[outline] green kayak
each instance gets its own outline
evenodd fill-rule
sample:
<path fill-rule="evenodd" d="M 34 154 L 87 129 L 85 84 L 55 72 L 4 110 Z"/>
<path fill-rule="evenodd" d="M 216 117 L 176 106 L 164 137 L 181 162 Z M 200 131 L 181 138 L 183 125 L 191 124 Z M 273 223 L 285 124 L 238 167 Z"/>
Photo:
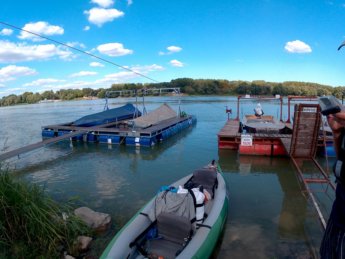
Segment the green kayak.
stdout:
<path fill-rule="evenodd" d="M 212 253 L 222 232 L 228 211 L 228 198 L 226 184 L 222 173 L 220 167 L 215 165 L 213 160 L 212 164 L 197 170 L 193 173 L 164 188 L 138 212 L 133 217 L 116 235 L 109 244 L 101 256 L 102 259 L 109 258 L 155 258 L 159 259 L 180 258 L 208 258 Z"/>

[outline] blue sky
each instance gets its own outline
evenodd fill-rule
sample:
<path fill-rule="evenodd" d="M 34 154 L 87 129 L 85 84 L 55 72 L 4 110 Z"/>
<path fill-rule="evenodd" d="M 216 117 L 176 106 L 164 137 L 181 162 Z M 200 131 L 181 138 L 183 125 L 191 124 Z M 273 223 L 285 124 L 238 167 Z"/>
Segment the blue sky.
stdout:
<path fill-rule="evenodd" d="M 317 0 L 240 0 L 236 1 L 224 0 L 213 1 L 209 0 L 90 0 L 84 1 L 48 0 L 15 1 L 1 0 L 0 21 L 31 31 L 70 45 L 126 67 L 161 82 L 183 77 L 237 80 L 263 80 L 275 82 L 290 81 L 305 81 L 338 86 L 345 86 L 345 48 L 337 52 L 337 48 L 345 39 L 345 1 Z M 11 94 L 20 94 L 26 91 L 41 92 L 45 91 L 72 88 L 108 88 L 112 83 L 135 82 L 149 82 L 151 81 L 130 72 L 46 40 L 43 40 L 0 23 L 0 97 Z"/>

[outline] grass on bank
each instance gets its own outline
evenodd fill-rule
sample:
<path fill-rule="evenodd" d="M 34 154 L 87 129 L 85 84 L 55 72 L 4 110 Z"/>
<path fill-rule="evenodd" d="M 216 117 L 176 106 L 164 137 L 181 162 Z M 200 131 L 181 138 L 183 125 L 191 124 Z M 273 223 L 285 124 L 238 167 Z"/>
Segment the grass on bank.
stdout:
<path fill-rule="evenodd" d="M 25 182 L 16 181 L 9 173 L 0 169 L 0 258 L 59 258 L 62 252 L 66 251 L 70 254 L 75 254 L 75 241 L 78 235 L 89 233 L 89 229 L 79 219 L 75 217 L 70 206 L 58 204 L 44 193 L 43 189 L 36 185 L 32 185 Z M 68 217 L 65 221 L 62 217 L 62 213 L 67 213 Z"/>

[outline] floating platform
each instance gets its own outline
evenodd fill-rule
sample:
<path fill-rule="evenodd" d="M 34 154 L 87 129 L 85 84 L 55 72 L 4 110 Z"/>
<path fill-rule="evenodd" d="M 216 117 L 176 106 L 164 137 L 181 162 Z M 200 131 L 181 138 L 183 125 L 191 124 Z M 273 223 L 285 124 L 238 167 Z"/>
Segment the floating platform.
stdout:
<path fill-rule="evenodd" d="M 318 112 L 319 107 L 317 103 L 317 97 L 313 96 L 288 96 L 288 119 L 284 122 L 282 118 L 283 101 L 281 96 L 273 98 L 256 96 L 253 97 L 247 96 L 238 96 L 237 107 L 237 115 L 235 119 L 230 119 L 229 116 L 232 110 L 227 108 L 228 120 L 222 129 L 218 132 L 218 149 L 229 149 L 238 150 L 240 154 L 255 155 L 278 156 L 289 156 L 297 150 L 304 150 L 306 145 L 312 143 L 315 148 L 312 151 L 324 156 L 335 156 L 332 132 L 327 125 L 321 122 Z M 280 119 L 276 120 L 270 115 L 257 116 L 253 115 L 246 115 L 242 122 L 240 122 L 240 100 L 280 100 Z M 292 100 L 305 101 L 312 101 L 316 103 L 301 103 L 295 105 L 294 123 L 291 123 L 290 116 L 290 106 Z M 300 139 L 302 135 L 308 142 L 303 142 L 296 145 L 296 139 Z M 311 136 L 309 131 L 313 129 L 316 133 Z M 298 120 L 295 118 L 302 113 Z M 307 138 L 313 138 L 313 142 Z M 295 110 L 299 107 L 301 111 Z"/>
<path fill-rule="evenodd" d="M 42 138 L 53 138 L 74 132 L 83 132 L 71 138 L 74 141 L 80 141 L 96 143 L 100 143 L 113 144 L 117 145 L 122 144 L 134 146 L 144 146 L 149 147 L 155 145 L 156 143 L 164 141 L 170 137 L 185 129 L 190 127 L 196 123 L 196 117 L 194 116 L 189 115 L 182 117 L 178 117 L 165 120 L 155 125 L 145 128 L 137 128 L 130 125 L 129 121 L 125 120 L 106 124 L 89 127 L 83 127 L 75 126 L 71 123 L 43 126 L 42 129 Z"/>
<path fill-rule="evenodd" d="M 279 156 L 289 155 L 281 139 L 288 139 L 284 142 L 289 142 L 288 138 L 291 139 L 291 134 L 283 134 L 249 133 L 245 133 L 247 134 L 240 133 L 240 124 L 239 120 L 228 120 L 225 125 L 218 134 L 218 145 L 219 149 L 229 149 L 238 150 L 239 154 L 254 155 Z"/>
<path fill-rule="evenodd" d="M 238 150 L 239 154 L 248 155 L 280 156 L 289 156 L 292 134 L 275 134 L 253 133 L 248 133 L 246 134 L 240 133 L 240 122 L 237 120 L 228 120 L 222 129 L 218 132 L 218 149 L 227 149 Z M 328 136 L 324 137 L 320 135 L 317 142 L 317 151 L 320 156 L 335 156 L 333 144 L 333 136 Z"/>

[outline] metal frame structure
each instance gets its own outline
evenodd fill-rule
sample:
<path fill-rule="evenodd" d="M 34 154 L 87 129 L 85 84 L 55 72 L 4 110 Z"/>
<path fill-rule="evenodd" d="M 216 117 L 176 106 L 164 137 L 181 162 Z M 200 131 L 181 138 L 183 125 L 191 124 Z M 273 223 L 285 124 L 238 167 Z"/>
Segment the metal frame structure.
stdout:
<path fill-rule="evenodd" d="M 261 96 L 257 96 L 243 95 L 239 95 L 237 99 L 237 116 L 235 120 L 239 120 L 240 101 L 241 99 L 250 100 L 279 100 L 280 102 L 280 121 L 282 121 L 282 116 L 283 100 L 282 96 L 273 97 Z"/>
<path fill-rule="evenodd" d="M 288 99 L 288 120 L 287 118 L 286 123 L 291 123 L 290 118 L 290 109 L 291 101 L 295 100 L 308 101 L 317 101 L 318 97 L 316 96 L 290 96 L 289 94 Z"/>

